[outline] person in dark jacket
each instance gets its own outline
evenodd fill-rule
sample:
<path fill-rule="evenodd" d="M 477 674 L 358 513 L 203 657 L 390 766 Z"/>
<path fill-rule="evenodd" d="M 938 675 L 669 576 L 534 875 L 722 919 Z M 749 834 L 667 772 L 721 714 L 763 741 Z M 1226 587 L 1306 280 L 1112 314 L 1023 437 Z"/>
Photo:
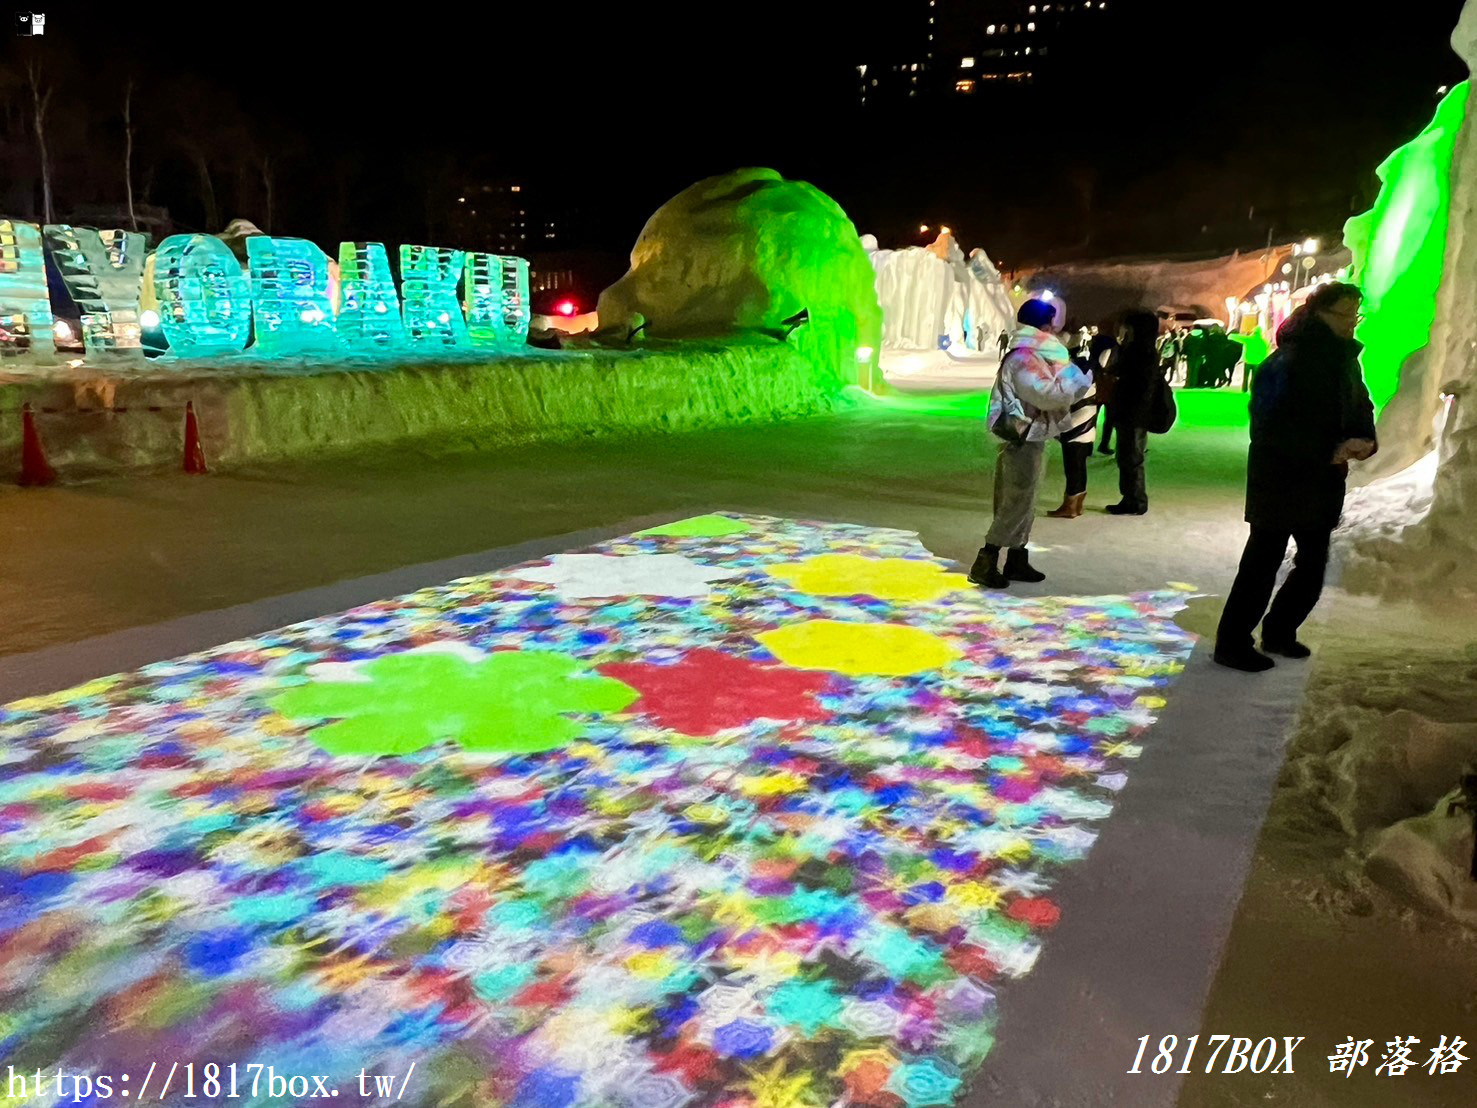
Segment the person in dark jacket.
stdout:
<path fill-rule="evenodd" d="M 1159 320 L 1153 312 L 1138 311 L 1127 314 L 1120 335 L 1120 345 L 1114 360 L 1116 380 L 1112 410 L 1118 437 L 1117 460 L 1119 472 L 1120 502 L 1107 507 L 1107 513 L 1118 515 L 1144 515 L 1148 509 L 1144 457 L 1147 444 L 1146 426 L 1152 387 L 1160 371 L 1158 350 Z"/>
<path fill-rule="evenodd" d="M 1360 316 L 1361 292 L 1351 284 L 1331 283 L 1320 287 L 1278 330 L 1278 349 L 1259 369 L 1252 388 L 1246 510 L 1250 534 L 1218 628 L 1214 658 L 1219 664 L 1254 673 L 1272 668 L 1275 662 L 1254 647 L 1253 630 L 1261 623 L 1263 652 L 1304 659 L 1311 653 L 1296 636 L 1321 594 L 1332 534 L 1342 514 L 1349 460 L 1366 460 L 1377 451 L 1373 407 L 1357 361 L 1363 346 L 1352 337 Z M 1295 566 L 1268 609 L 1278 571 L 1291 538 L 1296 544 Z"/>
<path fill-rule="evenodd" d="M 1111 439 L 1113 433 L 1112 410 L 1116 380 L 1112 366 L 1112 361 L 1118 347 L 1117 335 L 1119 326 L 1116 320 L 1106 320 L 1101 323 L 1089 349 L 1088 361 L 1095 375 L 1097 393 L 1102 406 L 1101 423 L 1103 428 L 1101 441 L 1098 446 L 1098 452 L 1105 455 L 1112 455 Z"/>

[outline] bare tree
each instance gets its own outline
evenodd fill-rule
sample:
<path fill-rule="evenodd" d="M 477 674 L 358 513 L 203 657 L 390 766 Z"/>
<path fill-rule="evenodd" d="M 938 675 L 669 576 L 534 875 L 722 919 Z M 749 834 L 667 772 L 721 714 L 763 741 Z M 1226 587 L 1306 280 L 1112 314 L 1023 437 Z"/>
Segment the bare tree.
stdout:
<path fill-rule="evenodd" d="M 271 153 L 263 153 L 260 162 L 260 171 L 265 193 L 265 218 L 262 230 L 268 234 L 272 234 L 274 194 L 274 176 Z"/>
<path fill-rule="evenodd" d="M 26 67 L 27 84 L 31 93 L 34 126 L 38 148 L 43 188 L 43 222 L 49 224 L 54 222 L 51 176 L 51 165 L 46 143 L 46 118 L 54 90 L 39 54 L 32 54 L 27 58 Z"/>
<path fill-rule="evenodd" d="M 133 160 L 134 131 L 132 116 L 132 105 L 136 82 L 130 76 L 125 85 L 123 115 L 125 146 L 124 164 L 127 209 L 131 231 L 138 231 L 138 225 L 134 203 L 133 172 L 132 168 Z"/>

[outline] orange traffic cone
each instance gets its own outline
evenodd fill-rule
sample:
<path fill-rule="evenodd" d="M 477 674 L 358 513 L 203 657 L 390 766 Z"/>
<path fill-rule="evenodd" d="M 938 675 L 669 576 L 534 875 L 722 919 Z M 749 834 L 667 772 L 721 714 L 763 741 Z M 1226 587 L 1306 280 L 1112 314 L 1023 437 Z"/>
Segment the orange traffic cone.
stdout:
<path fill-rule="evenodd" d="M 183 471 L 190 474 L 203 474 L 207 472 L 207 468 L 199 431 L 198 424 L 192 401 L 186 405 Z"/>
<path fill-rule="evenodd" d="M 25 402 L 22 409 L 23 435 L 19 484 L 30 487 L 50 485 L 56 481 L 57 474 L 47 461 L 30 404 Z"/>

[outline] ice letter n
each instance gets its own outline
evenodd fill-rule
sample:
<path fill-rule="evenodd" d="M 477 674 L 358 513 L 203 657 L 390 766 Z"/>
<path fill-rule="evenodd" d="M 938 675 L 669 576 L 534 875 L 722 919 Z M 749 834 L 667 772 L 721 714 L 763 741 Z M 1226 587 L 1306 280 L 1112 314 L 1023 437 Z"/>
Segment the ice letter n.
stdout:
<path fill-rule="evenodd" d="M 265 354 L 332 350 L 339 347 L 329 289 L 329 259 L 317 245 L 302 239 L 255 236 L 246 239 L 257 329 L 254 348 Z"/>
<path fill-rule="evenodd" d="M 0 357 L 30 357 L 37 360 L 54 357 L 53 324 L 40 231 L 37 225 L 0 218 Z"/>
<path fill-rule="evenodd" d="M 141 233 L 115 230 L 104 231 L 61 225 L 47 225 L 44 230 L 47 246 L 80 313 L 85 349 L 89 356 L 117 354 L 142 357 L 138 302 L 146 254 L 145 239 Z"/>
<path fill-rule="evenodd" d="M 340 336 L 351 349 L 360 350 L 383 349 L 392 350 L 403 347 L 406 341 L 399 300 L 384 245 L 377 243 L 346 243 L 340 244 L 339 255 L 340 279 L 340 305 L 337 318 L 337 328 Z"/>
<path fill-rule="evenodd" d="M 464 252 L 455 249 L 401 245 L 401 286 L 406 330 L 412 342 L 419 345 L 455 348 L 468 346 L 467 327 L 457 295 L 457 287 L 462 275 Z"/>
<path fill-rule="evenodd" d="M 174 355 L 184 356 L 242 351 L 250 336 L 252 316 L 250 285 L 233 253 L 220 238 L 201 234 L 183 234 L 168 237 L 160 245 L 154 258 L 154 288 L 159 305 L 160 325 Z"/>

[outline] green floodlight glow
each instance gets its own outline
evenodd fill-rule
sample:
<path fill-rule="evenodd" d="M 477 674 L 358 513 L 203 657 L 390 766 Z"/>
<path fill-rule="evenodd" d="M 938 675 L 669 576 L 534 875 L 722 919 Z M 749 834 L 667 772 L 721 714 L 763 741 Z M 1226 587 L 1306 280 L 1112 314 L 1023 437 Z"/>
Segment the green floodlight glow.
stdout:
<path fill-rule="evenodd" d="M 1470 83 L 1464 81 L 1443 98 L 1430 125 L 1416 138 L 1394 152 L 1377 170 L 1383 185 L 1372 209 L 1347 221 L 1344 237 L 1354 256 L 1353 278 L 1363 291 L 1365 320 L 1355 334 L 1366 346 L 1362 361 L 1366 382 L 1377 409 L 1382 409 L 1397 391 L 1404 362 L 1429 342 L 1443 270 L 1451 201 L 1451 172 L 1455 142 L 1465 119 Z"/>

